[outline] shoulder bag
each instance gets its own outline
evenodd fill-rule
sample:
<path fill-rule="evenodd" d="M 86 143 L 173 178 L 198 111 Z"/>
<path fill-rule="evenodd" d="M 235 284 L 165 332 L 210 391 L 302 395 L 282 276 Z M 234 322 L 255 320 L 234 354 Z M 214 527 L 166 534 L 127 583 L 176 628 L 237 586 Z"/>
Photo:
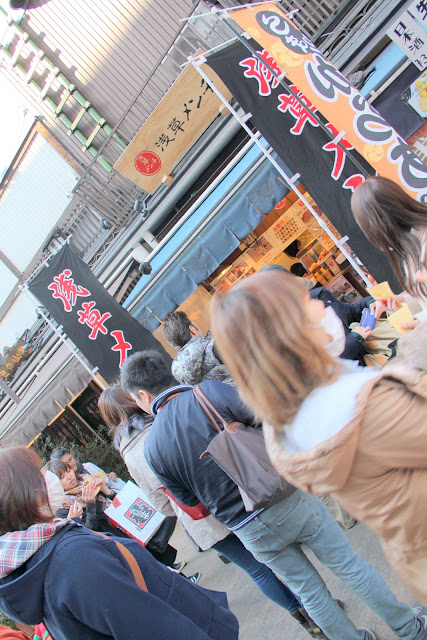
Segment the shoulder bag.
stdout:
<path fill-rule="evenodd" d="M 239 422 L 227 422 L 214 407 L 200 388 L 196 386 L 193 390 L 195 396 L 203 410 L 218 433 L 212 440 L 201 458 L 209 454 L 221 468 L 238 486 L 246 511 L 252 511 L 262 508 L 267 508 L 289 497 L 296 490 L 274 468 L 267 454 L 262 429 L 245 425 Z"/>

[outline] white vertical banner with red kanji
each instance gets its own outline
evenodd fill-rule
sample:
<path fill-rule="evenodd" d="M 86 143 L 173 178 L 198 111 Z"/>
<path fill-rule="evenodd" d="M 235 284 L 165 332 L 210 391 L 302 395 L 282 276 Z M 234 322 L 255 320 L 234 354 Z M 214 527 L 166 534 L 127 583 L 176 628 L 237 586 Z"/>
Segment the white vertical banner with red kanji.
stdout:
<path fill-rule="evenodd" d="M 161 345 L 148 330 L 135 319 L 112 297 L 87 266 L 67 243 L 61 250 L 50 259 L 47 266 L 43 267 L 28 285 L 29 291 L 37 298 L 76 346 L 94 367 L 98 367 L 99 372 L 109 383 L 116 378 L 127 356 L 133 352 L 153 348 L 159 351 L 170 361 L 170 358 Z"/>

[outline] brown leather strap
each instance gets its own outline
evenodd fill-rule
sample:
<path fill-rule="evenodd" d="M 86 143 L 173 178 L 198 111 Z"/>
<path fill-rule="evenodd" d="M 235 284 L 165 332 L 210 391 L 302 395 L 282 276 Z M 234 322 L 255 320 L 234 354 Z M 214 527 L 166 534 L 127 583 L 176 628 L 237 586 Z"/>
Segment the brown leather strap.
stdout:
<path fill-rule="evenodd" d="M 116 546 L 127 562 L 130 568 L 136 583 L 143 591 L 148 592 L 148 590 L 143 576 L 139 566 L 135 558 L 131 552 L 122 544 L 116 540 L 114 540 Z M 99 532 L 93 532 L 107 540 L 111 540 L 111 538 Z"/>
<path fill-rule="evenodd" d="M 201 407 L 208 417 L 212 423 L 215 429 L 221 434 L 221 430 L 217 423 L 212 414 L 205 403 L 205 396 L 201 391 L 198 386 L 192 389 L 195 396 Z"/>
<path fill-rule="evenodd" d="M 222 432 L 213 416 L 214 414 L 223 426 L 223 428 L 231 433 L 237 433 L 237 429 L 233 426 L 240 423 L 235 421 L 230 423 L 226 421 L 226 419 L 222 417 L 203 392 L 198 385 L 193 388 L 193 392 L 196 398 L 218 432 Z"/>

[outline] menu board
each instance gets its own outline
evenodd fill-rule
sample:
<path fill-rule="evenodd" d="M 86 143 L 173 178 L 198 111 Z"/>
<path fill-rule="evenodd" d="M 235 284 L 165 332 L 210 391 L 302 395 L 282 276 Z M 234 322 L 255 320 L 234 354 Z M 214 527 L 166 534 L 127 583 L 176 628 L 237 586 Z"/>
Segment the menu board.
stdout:
<path fill-rule="evenodd" d="M 245 252 L 230 266 L 224 275 L 220 276 L 210 284 L 219 293 L 224 294 L 239 280 L 254 274 L 263 266 L 263 264 L 257 265 L 255 261 Z M 269 258 L 270 261 L 273 258 Z"/>
<path fill-rule="evenodd" d="M 427 71 L 424 71 L 409 87 L 402 95 L 403 100 L 415 110 L 418 115 L 427 120 Z"/>
<path fill-rule="evenodd" d="M 306 229 L 300 217 L 296 216 L 295 205 L 294 205 L 273 224 L 265 233 L 264 238 L 274 247 L 278 250 L 276 254 L 282 251 Z"/>
<path fill-rule="evenodd" d="M 346 278 L 344 274 L 339 274 L 328 283 L 326 288 L 339 300 L 346 303 L 353 303 L 358 301 L 362 299 L 362 296 L 360 294 L 351 284 Z"/>
<path fill-rule="evenodd" d="M 257 239 L 251 247 L 247 250 L 246 254 L 255 264 L 259 263 L 263 264 L 267 258 L 269 262 L 275 255 L 275 247 L 266 236 L 265 234 Z"/>

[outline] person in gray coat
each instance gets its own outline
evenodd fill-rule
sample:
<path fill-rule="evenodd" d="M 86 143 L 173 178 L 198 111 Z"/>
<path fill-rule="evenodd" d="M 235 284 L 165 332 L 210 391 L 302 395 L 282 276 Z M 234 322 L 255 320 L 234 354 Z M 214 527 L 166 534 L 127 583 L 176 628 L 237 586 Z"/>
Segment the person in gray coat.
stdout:
<path fill-rule="evenodd" d="M 216 356 L 214 348 L 214 341 L 209 331 L 205 336 L 199 327 L 191 321 L 184 312 L 178 311 L 168 314 L 162 325 L 164 337 L 170 345 L 179 350 L 172 364 L 172 376 L 181 384 L 191 384 L 195 385 L 205 380 L 217 379 L 227 383 L 233 382 L 225 366 Z"/>

